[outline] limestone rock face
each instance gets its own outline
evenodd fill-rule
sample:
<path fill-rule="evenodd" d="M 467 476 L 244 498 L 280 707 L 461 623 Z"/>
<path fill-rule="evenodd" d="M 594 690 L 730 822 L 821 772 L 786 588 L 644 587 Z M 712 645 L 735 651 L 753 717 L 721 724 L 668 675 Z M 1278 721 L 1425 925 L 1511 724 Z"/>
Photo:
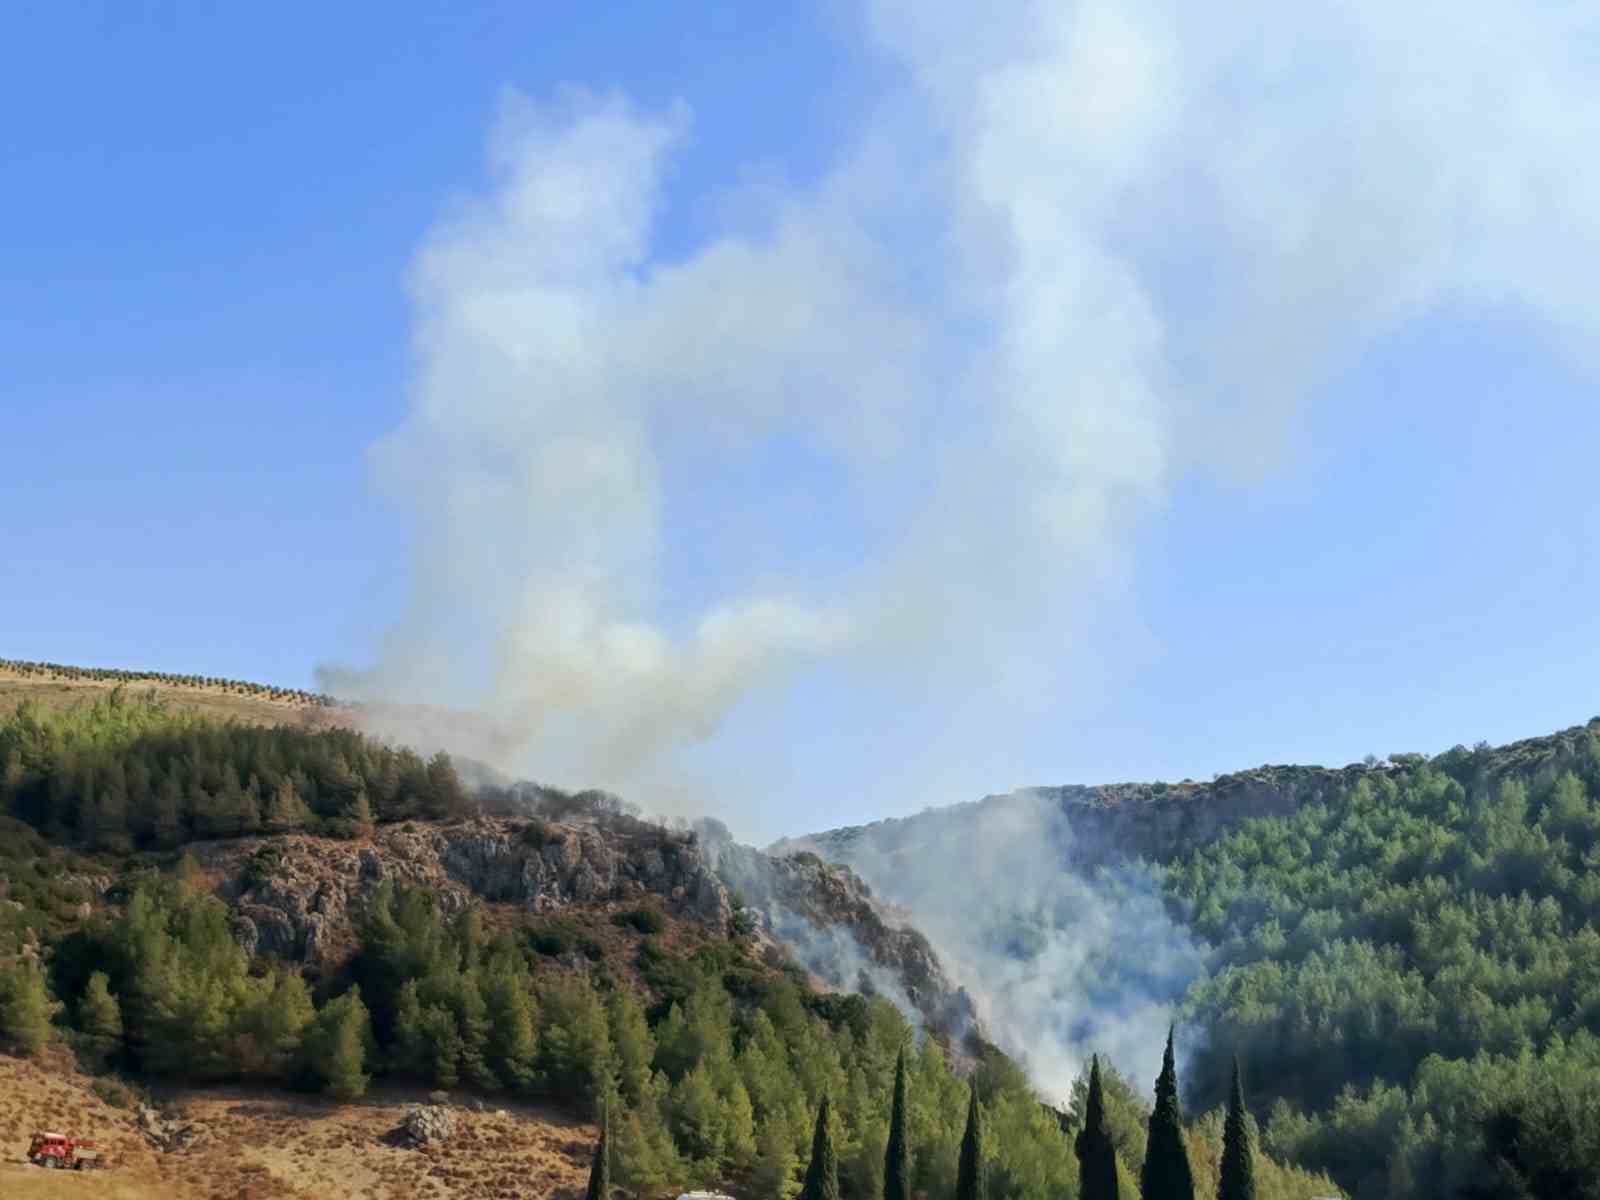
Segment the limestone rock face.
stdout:
<path fill-rule="evenodd" d="M 855 866 L 864 863 L 892 863 L 896 855 L 915 856 L 926 843 L 968 839 L 988 811 L 1023 797 L 1041 799 L 1058 807 L 1074 835 L 1069 857 L 1080 865 L 1139 858 L 1162 862 L 1222 836 L 1250 818 L 1287 816 L 1308 804 L 1329 800 L 1363 777 L 1397 769 L 1391 766 L 1355 764 L 1341 769 L 1291 766 L 1265 766 L 1216 778 L 1210 782 L 1130 783 L 1096 786 L 1039 787 L 866 825 L 832 830 L 776 844 L 769 853 L 812 850 L 828 861 Z"/>
<path fill-rule="evenodd" d="M 366 839 L 348 841 L 294 834 L 197 844 L 191 848 L 218 895 L 231 905 L 233 937 L 246 952 L 331 970 L 356 950 L 361 917 L 380 886 L 410 884 L 425 887 L 448 915 L 481 901 L 547 914 L 572 906 L 635 904 L 653 897 L 668 913 L 721 933 L 738 932 L 751 938 L 755 951 L 777 961 L 790 954 L 827 987 L 885 994 L 941 1030 L 961 1033 L 972 1021 L 972 1003 L 946 976 L 927 940 L 876 899 L 857 875 L 807 854 L 777 859 L 737 843 L 713 821 L 691 830 L 664 828 L 624 814 L 556 820 L 503 816 L 440 824 L 421 822 L 379 827 Z"/>
<path fill-rule="evenodd" d="M 656 894 L 676 913 L 724 928 L 732 910 L 727 889 L 709 865 L 694 835 L 619 817 L 604 826 L 502 818 L 482 818 L 450 825 L 421 824 L 378 828 L 368 841 L 355 842 L 295 835 L 200 844 L 194 848 L 203 870 L 217 880 L 216 892 L 233 907 L 233 936 L 246 951 L 316 965 L 335 964 L 355 948 L 355 929 L 367 902 L 383 883 L 421 885 L 433 893 L 446 913 L 458 912 L 476 899 L 521 906 L 532 912 L 556 911 L 570 904 L 592 904 Z"/>
<path fill-rule="evenodd" d="M 903 915 L 874 897 L 868 885 L 849 868 L 826 863 L 810 852 L 775 857 L 728 840 L 715 847 L 719 873 L 746 905 L 758 930 L 794 954 L 798 961 L 829 987 L 866 993 L 880 993 L 921 1014 L 932 1029 L 959 1034 L 973 1025 L 976 1013 L 970 997 L 949 979 L 927 938 L 906 923 Z"/>

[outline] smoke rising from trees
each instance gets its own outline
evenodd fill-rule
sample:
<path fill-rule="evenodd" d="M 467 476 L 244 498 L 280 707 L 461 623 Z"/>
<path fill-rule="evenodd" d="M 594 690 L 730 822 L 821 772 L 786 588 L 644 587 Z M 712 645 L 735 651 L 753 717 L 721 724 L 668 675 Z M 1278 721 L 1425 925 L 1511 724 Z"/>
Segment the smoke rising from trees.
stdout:
<path fill-rule="evenodd" d="M 861 68 L 881 85 L 828 172 L 803 186 L 758 168 L 717 195 L 678 195 L 671 172 L 694 127 L 685 105 L 647 111 L 623 96 L 574 92 L 545 103 L 510 95 L 489 144 L 489 182 L 430 230 L 412 271 L 416 362 L 409 416 L 373 453 L 377 477 L 416 518 L 410 605 L 368 671 L 329 670 L 329 684 L 364 699 L 441 702 L 482 712 L 493 736 L 474 748 L 554 782 L 626 788 L 663 781 L 682 748 L 714 739 L 732 712 L 830 663 L 873 672 L 920 662 L 914 685 L 1001 701 L 1065 686 L 1049 664 L 1126 570 L 1130 532 L 1161 509 L 1176 479 L 1195 469 L 1256 473 L 1279 464 L 1306 391 L 1373 339 L 1442 306 L 1508 308 L 1533 319 L 1555 348 L 1580 357 L 1599 316 L 1582 263 L 1600 238 L 1592 175 L 1600 104 L 1580 57 L 1586 14 L 1571 5 L 1358 4 L 1302 11 L 1248 3 L 1224 15 L 1178 3 L 1010 3 L 979 18 L 879 0 L 853 22 Z M 780 476 L 799 458 L 826 501 L 795 507 Z M 691 205 L 704 236 L 667 256 L 664 224 Z M 736 515 L 734 533 L 718 540 L 693 499 L 708 489 Z"/>

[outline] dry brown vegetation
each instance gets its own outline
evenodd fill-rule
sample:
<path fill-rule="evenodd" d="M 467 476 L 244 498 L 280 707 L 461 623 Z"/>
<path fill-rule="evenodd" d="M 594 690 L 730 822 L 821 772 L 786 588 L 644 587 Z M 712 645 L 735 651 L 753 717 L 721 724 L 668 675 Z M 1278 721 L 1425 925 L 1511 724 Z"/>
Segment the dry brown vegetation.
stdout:
<path fill-rule="evenodd" d="M 426 1100 L 422 1092 L 378 1088 L 359 1104 L 339 1104 L 318 1098 L 242 1087 L 161 1090 L 155 1098 L 163 1109 L 200 1128 L 204 1135 L 190 1149 L 161 1153 L 145 1144 L 133 1114 L 102 1103 L 66 1061 L 31 1062 L 0 1056 L 0 1194 L 8 1200 L 51 1200 L 69 1196 L 111 1200 L 505 1200 L 523 1197 L 576 1197 L 582 1194 L 596 1130 L 547 1109 L 518 1104 L 459 1107 L 457 1137 L 441 1148 L 410 1149 L 395 1136 L 407 1104 Z M 46 1127 L 100 1141 L 108 1168 L 85 1174 L 50 1172 L 25 1164 L 24 1157 L 32 1130 Z"/>
<path fill-rule="evenodd" d="M 217 717 L 257 725 L 300 725 L 316 727 L 354 724 L 351 710 L 311 703 L 288 691 L 276 696 L 265 690 L 249 693 L 222 685 L 141 680 L 128 682 L 38 671 L 27 672 L 0 662 L 0 718 L 11 714 L 22 702 L 30 700 L 42 708 L 53 710 L 85 708 L 120 686 L 130 694 L 141 695 L 152 692 L 167 701 Z"/>

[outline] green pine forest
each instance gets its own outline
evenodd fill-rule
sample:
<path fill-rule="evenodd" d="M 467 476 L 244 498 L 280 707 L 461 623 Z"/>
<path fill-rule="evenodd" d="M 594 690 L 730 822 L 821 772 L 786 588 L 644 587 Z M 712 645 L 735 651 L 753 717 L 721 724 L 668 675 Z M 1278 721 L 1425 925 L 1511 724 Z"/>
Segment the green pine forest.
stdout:
<path fill-rule="evenodd" d="M 474 806 L 448 758 L 423 759 L 349 731 L 249 727 L 115 692 L 90 707 L 46 714 L 24 705 L 0 723 L 0 1040 L 17 1053 L 65 1042 L 112 1094 L 125 1080 L 242 1078 L 355 1098 L 379 1078 L 539 1097 L 606 1120 L 605 1169 L 616 1188 L 641 1197 L 692 1184 L 731 1186 L 750 1196 L 1107 1197 L 1384 1197 L 1600 1197 L 1600 722 L 1541 742 L 1536 754 L 1457 749 L 1433 759 L 1400 755 L 1337 798 L 1282 819 L 1254 821 L 1161 867 L 1169 904 L 1210 950 L 1207 968 L 1188 990 L 1160 1080 L 1130 1080 L 1101 1058 L 1084 1071 L 1064 1114 L 1042 1104 L 1017 1066 L 983 1043 L 940 1044 L 882 999 L 812 994 L 797 971 L 759 965 L 735 929 L 671 955 L 643 918 L 632 972 L 561 953 L 534 922 L 488 931 L 478 909 L 446 918 L 425 892 L 385 891 L 364 916 L 358 953 L 343 971 L 320 979 L 244 955 L 231 937 L 227 907 L 200 888 L 181 846 L 194 839 L 297 830 L 354 838 L 375 822 L 459 818 Z M 112 872 L 128 882 L 125 904 L 82 920 L 83 874 Z"/>
<path fill-rule="evenodd" d="M 1290 818 L 1254 821 L 1167 867 L 1168 900 L 1212 950 L 1210 969 L 1185 999 L 1184 1024 L 1204 1033 L 1192 1080 L 1199 1097 L 1220 1097 L 1233 1054 L 1245 1061 L 1254 1102 L 1264 1110 L 1263 1145 L 1270 1153 L 1327 1172 L 1358 1197 L 1600 1197 L 1600 726 L 1597 722 L 1503 751 L 1458 747 L 1430 761 L 1397 754 L 1395 770 L 1370 773 L 1333 802 L 1304 807 Z"/>

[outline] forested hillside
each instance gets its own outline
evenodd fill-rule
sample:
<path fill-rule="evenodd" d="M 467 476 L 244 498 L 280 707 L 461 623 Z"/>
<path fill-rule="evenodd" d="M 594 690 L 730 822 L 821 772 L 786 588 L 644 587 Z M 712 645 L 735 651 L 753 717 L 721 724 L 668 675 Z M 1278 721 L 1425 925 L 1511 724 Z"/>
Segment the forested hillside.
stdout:
<path fill-rule="evenodd" d="M 1600 1195 L 1600 729 L 1600 724 L 1502 752 L 1457 750 L 1397 774 L 1366 778 L 1330 803 L 1309 806 L 1290 817 L 1256 821 L 1172 864 L 1166 880 L 1171 898 L 1214 949 L 1208 974 L 1191 989 L 1186 1012 L 1210 1050 L 1200 1061 L 1200 1095 L 1218 1095 L 1225 1056 L 1236 1048 L 1247 1059 L 1255 1094 L 1272 1103 L 1265 1144 L 1287 1157 L 1324 1168 L 1362 1197 Z"/>
<path fill-rule="evenodd" d="M 353 730 L 251 725 L 217 719 L 154 696 L 134 697 L 119 688 L 85 707 L 51 711 L 25 701 L 0 727 L 0 809 L 54 837 L 105 852 L 172 847 L 194 839 L 307 829 L 350 836 L 377 821 L 459 816 L 475 809 L 446 754 L 425 761 L 408 749 L 387 747 Z"/>
<path fill-rule="evenodd" d="M 1281 1158 L 1325 1171 L 1364 1200 L 1494 1196 L 1581 1197 L 1600 1194 L 1600 720 L 1499 748 L 1459 746 L 1434 758 L 1407 753 L 1337 768 L 1270 766 L 1201 783 L 1041 789 L 810 838 L 809 844 L 855 869 L 931 934 L 943 953 L 955 949 L 1018 999 L 1061 999 L 1062 1038 L 1094 1035 L 1099 1010 L 1175 1004 L 1192 1057 L 1184 1098 L 1199 1108 L 1222 1103 L 1234 1053 L 1265 1116 L 1264 1145 Z M 1049 1033 L 1050 1011 L 1036 1006 L 1010 1039 L 1024 1052 Z M 1064 962 L 1082 965 L 1080 982 L 1040 978 Z"/>
<path fill-rule="evenodd" d="M 374 833 L 467 855 L 503 854 L 503 828 L 473 815 L 478 807 L 444 755 L 427 760 L 344 729 L 274 728 L 217 719 L 172 703 L 113 691 L 90 704 L 49 710 L 26 704 L 0 723 L 0 1046 L 25 1055 L 67 1045 L 107 1098 L 130 1103 L 142 1084 L 240 1081 L 355 1099 L 379 1080 L 555 1103 L 585 1118 L 608 1110 L 615 1181 L 634 1196 L 654 1196 L 695 1184 L 733 1187 L 739 1195 L 792 1198 L 811 1159 L 816 1108 L 827 1096 L 840 1191 L 846 1198 L 883 1195 L 897 1057 L 906 1049 L 903 1157 L 913 1189 L 935 1198 L 955 1195 L 972 1077 L 984 1128 L 981 1156 L 991 1200 L 1079 1196 L 1083 1122 L 1104 1128 L 1108 1159 L 1130 1196 L 1145 1158 L 1148 1081 L 1132 1086 L 1107 1064 L 1098 1108 L 1083 1093 L 1067 1115 L 1043 1105 L 1020 1070 L 994 1048 L 954 1030 L 918 1029 L 886 998 L 819 991 L 814 977 L 757 934 L 740 906 L 704 909 L 691 895 L 656 905 L 624 878 L 603 886 L 592 873 L 595 840 L 630 839 L 646 864 L 694 836 L 650 829 L 608 803 L 534 789 L 493 795 L 498 806 L 538 799 L 546 816 L 517 823 L 523 865 L 514 885 L 492 858 L 481 860 L 488 893 L 462 904 L 459 889 L 394 881 L 351 892 L 354 949 L 337 958 L 277 954 L 228 898 L 270 899 L 321 920 L 332 892 L 314 879 L 298 894 L 284 864 L 350 858 L 361 878 L 414 865 L 388 858 Z M 1224 1125 L 1219 1113 L 1198 1117 L 1185 1134 L 1203 1200 L 1216 1195 Z M 1257 1155 L 1260 1200 L 1308 1200 L 1330 1184 Z M 841 886 L 816 862 L 795 862 L 782 887 Z M 218 878 L 221 865 L 243 861 L 239 878 Z"/>

